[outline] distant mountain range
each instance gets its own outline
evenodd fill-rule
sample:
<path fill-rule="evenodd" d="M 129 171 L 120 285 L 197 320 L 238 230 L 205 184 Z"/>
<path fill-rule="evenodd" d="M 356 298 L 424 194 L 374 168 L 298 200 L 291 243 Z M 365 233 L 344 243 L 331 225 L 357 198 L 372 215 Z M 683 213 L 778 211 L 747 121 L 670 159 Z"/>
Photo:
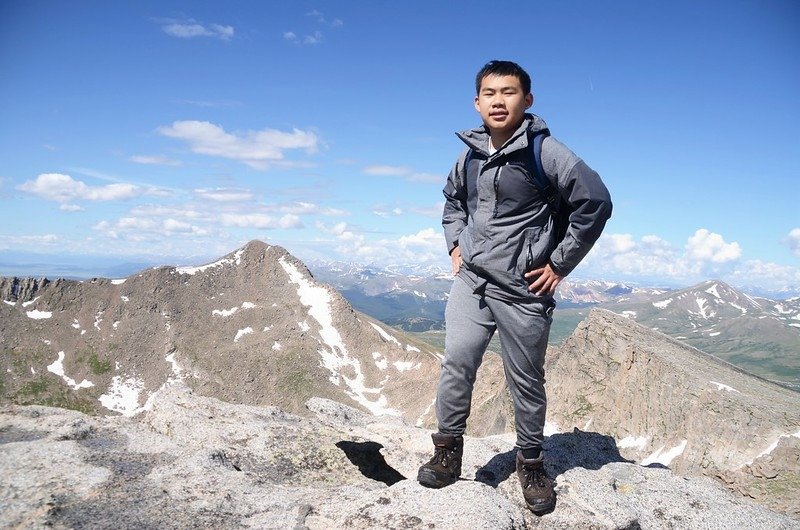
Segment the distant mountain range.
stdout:
<path fill-rule="evenodd" d="M 551 342 L 559 342 L 569 336 L 591 307 L 602 307 L 623 315 L 760 376 L 800 389 L 800 297 L 777 300 L 745 294 L 718 280 L 705 282 L 685 289 L 671 289 L 660 287 L 645 287 L 606 281 L 566 279 L 559 287 L 556 296 L 558 307 L 551 334 Z M 407 268 L 402 271 L 364 266 L 317 262 L 312 264 L 315 276 L 336 287 L 354 307 L 388 324 L 408 331 L 419 332 L 444 329 L 444 311 L 453 276 L 447 271 Z M 440 337 L 428 333 L 426 340 L 441 343 Z"/>
<path fill-rule="evenodd" d="M 444 330 L 444 312 L 453 277 L 450 272 L 438 268 L 406 266 L 382 268 L 352 264 L 312 261 L 309 266 L 315 277 L 333 286 L 343 294 L 354 307 L 386 323 L 408 331 Z M 663 288 L 648 288 L 613 282 L 590 280 L 566 280 L 560 285 L 556 297 L 559 308 L 580 307 L 607 302 L 621 295 L 657 295 L 668 291 Z"/>
<path fill-rule="evenodd" d="M 715 279 L 684 289 L 672 291 L 654 296 L 622 296 L 602 306 L 706 352 L 717 356 L 752 373 L 800 388 L 800 297 L 783 300 L 774 300 L 749 296 Z"/>

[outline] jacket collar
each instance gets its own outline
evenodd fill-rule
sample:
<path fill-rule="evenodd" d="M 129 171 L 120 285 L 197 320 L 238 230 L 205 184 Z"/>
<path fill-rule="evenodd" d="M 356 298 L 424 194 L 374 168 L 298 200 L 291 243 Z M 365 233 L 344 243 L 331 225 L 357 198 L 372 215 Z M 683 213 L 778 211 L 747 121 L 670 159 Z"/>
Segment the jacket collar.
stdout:
<path fill-rule="evenodd" d="M 528 138 L 527 131 L 538 132 L 547 129 L 547 126 L 543 119 L 533 114 L 526 113 L 521 124 L 511 137 L 496 153 L 504 152 L 507 153 L 528 147 Z M 481 125 L 480 127 L 455 133 L 468 147 L 488 157 L 489 155 L 489 147 L 490 135 L 485 125 Z"/>

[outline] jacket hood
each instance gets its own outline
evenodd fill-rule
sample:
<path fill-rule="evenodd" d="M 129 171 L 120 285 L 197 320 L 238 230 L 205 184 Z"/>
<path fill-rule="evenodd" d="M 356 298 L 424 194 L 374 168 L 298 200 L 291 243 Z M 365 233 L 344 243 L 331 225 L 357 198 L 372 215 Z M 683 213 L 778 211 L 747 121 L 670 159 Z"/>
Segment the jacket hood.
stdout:
<path fill-rule="evenodd" d="M 526 148 L 528 144 L 528 138 L 525 131 L 536 132 L 544 131 L 548 129 L 547 125 L 543 119 L 534 114 L 526 113 L 522 123 L 505 144 L 497 151 L 504 150 L 515 150 L 519 148 Z M 489 148 L 490 134 L 485 125 L 479 127 L 455 133 L 468 147 L 485 155 L 489 156 Z"/>

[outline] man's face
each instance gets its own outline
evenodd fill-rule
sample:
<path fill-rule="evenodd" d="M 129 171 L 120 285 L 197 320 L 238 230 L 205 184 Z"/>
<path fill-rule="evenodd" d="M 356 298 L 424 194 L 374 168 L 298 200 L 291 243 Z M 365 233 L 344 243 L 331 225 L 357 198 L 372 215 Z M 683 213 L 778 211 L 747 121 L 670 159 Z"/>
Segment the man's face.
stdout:
<path fill-rule="evenodd" d="M 520 81 L 516 76 L 506 76 L 488 75 L 482 79 L 479 93 L 475 98 L 475 107 L 481 116 L 482 120 L 493 136 L 497 134 L 504 135 L 513 133 L 522 121 L 525 111 L 534 103 L 532 94 L 524 94 Z"/>

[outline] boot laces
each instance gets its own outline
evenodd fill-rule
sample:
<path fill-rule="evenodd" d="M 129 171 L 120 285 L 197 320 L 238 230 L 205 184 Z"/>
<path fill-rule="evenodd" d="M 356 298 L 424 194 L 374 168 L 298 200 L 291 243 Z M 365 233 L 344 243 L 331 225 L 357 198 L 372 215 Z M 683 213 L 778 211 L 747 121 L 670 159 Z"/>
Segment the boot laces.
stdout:
<path fill-rule="evenodd" d="M 434 465 L 441 462 L 444 467 L 447 467 L 448 465 L 450 455 L 450 451 L 443 447 L 435 447 L 435 451 L 433 456 L 429 463 L 430 464 Z"/>
<path fill-rule="evenodd" d="M 526 466 L 525 469 L 526 476 L 525 477 L 525 483 L 524 487 L 527 488 L 533 485 L 539 488 L 545 488 L 546 486 L 545 477 L 546 479 L 546 473 L 542 467 L 530 467 Z"/>

